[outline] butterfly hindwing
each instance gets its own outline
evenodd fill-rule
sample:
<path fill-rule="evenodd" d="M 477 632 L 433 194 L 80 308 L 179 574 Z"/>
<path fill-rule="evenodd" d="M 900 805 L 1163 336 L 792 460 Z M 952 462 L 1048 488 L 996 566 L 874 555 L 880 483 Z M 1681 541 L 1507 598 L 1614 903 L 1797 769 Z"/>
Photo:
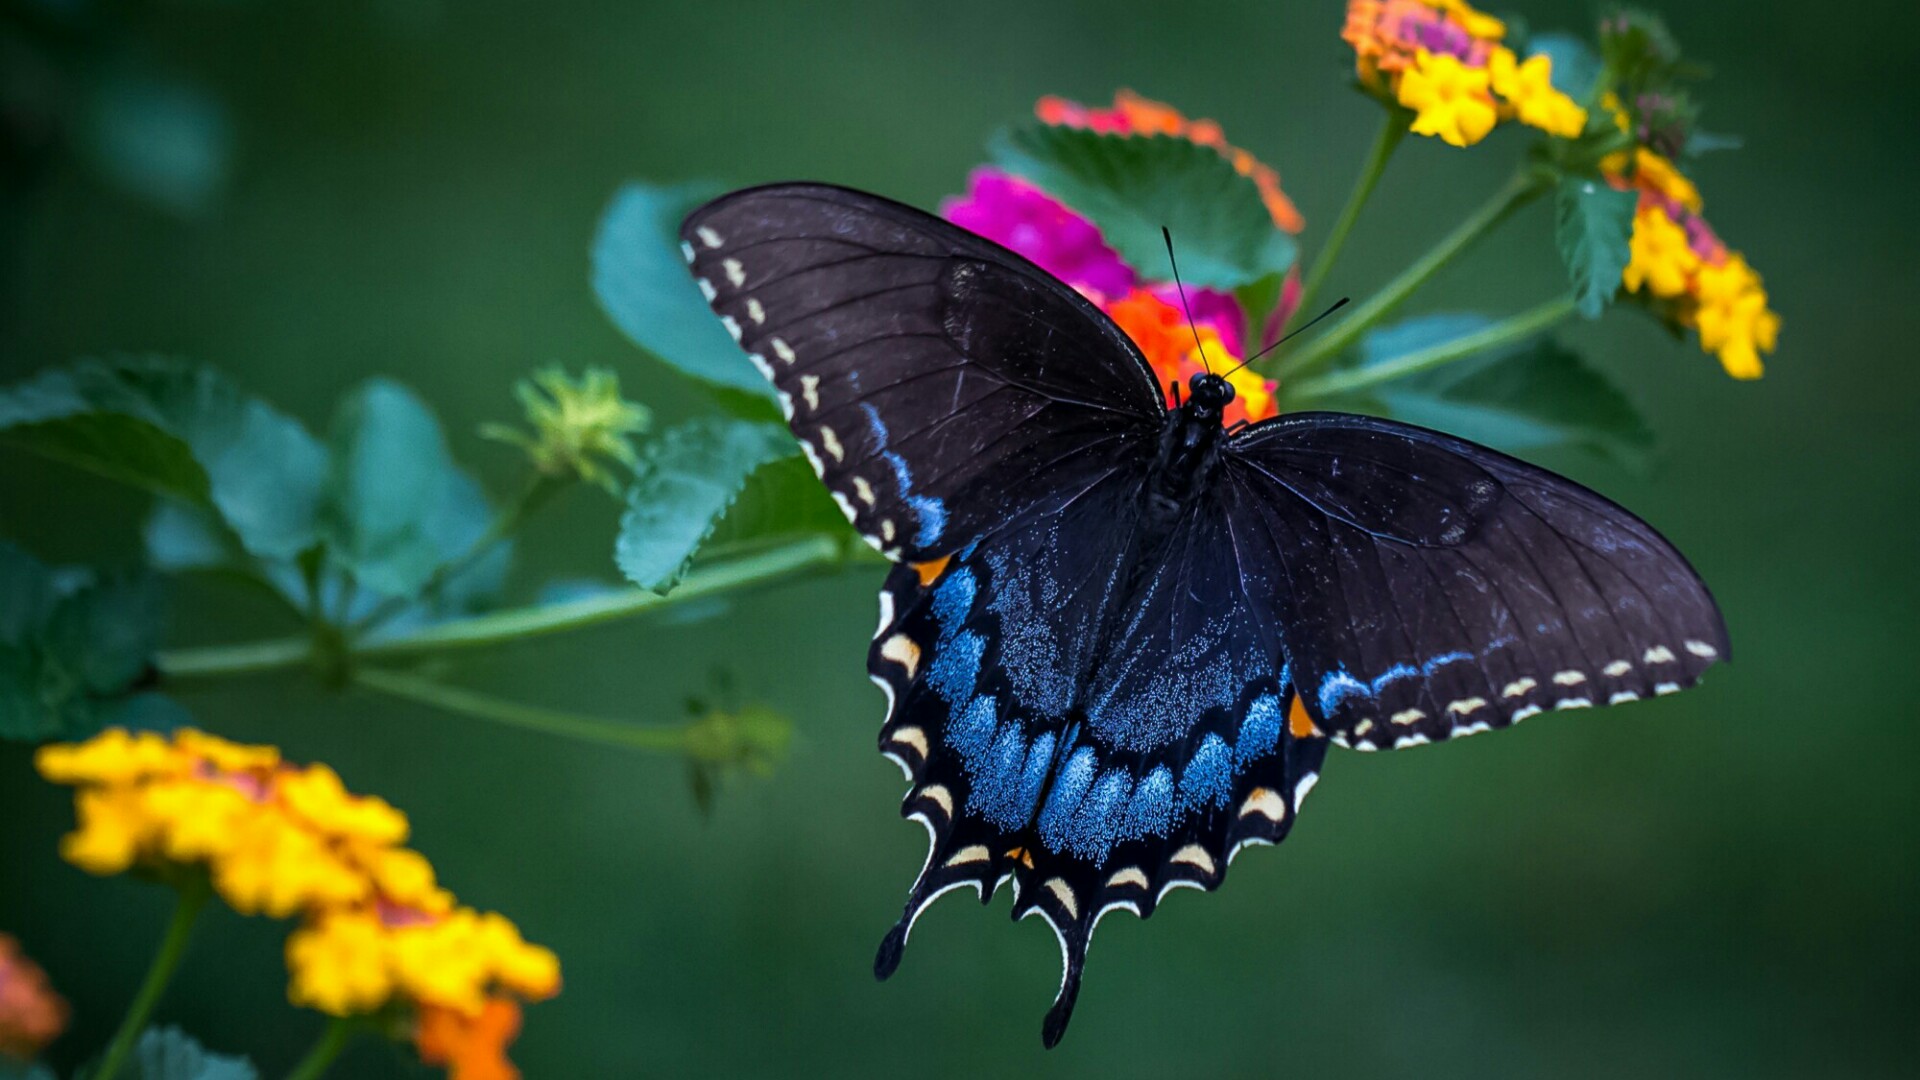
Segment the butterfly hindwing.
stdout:
<path fill-rule="evenodd" d="M 876 961 L 877 973 L 890 974 L 920 913 L 944 892 L 971 885 L 984 899 L 1010 876 L 1017 890 L 1013 916 L 1040 915 L 1060 937 L 1065 964 L 1062 988 L 1043 1032 L 1049 1044 L 1060 1036 L 1070 1014 L 1090 940 L 1100 917 L 1117 908 L 1148 916 L 1168 890 L 1182 886 L 1215 889 L 1241 846 L 1279 841 L 1291 826 L 1298 799 L 1317 776 L 1326 745 L 1290 707 L 1291 691 L 1270 630 L 1239 586 L 1237 567 L 1215 560 L 1227 522 L 1215 500 L 1167 529 L 1138 528 L 1145 470 L 1118 468 L 1064 510 L 994 534 L 950 560 L 896 569 L 882 594 L 882 621 L 869 656 L 870 671 L 892 701 L 880 748 L 905 768 L 912 784 L 901 811 L 928 826 L 930 855 Z"/>
<path fill-rule="evenodd" d="M 1103 462 L 1156 435 L 1165 406 L 1138 350 L 1084 298 L 1020 257 L 945 222 L 881 198 L 826 185 L 786 184 L 731 193 L 692 212 L 682 227 L 683 253 L 714 310 L 773 385 L 809 460 L 862 536 L 891 557 L 917 562 L 947 554 L 1095 477 Z"/>
<path fill-rule="evenodd" d="M 1268 592 L 1306 706 L 1334 740 L 1364 749 L 1407 746 L 1508 725 L 1543 711 L 1615 704 L 1681 690 L 1729 651 L 1724 624 L 1705 586 L 1673 546 L 1633 514 L 1569 480 L 1463 440 L 1387 420 L 1311 412 L 1256 424 L 1231 444 L 1224 473 L 1250 560 L 1273 569 Z"/>

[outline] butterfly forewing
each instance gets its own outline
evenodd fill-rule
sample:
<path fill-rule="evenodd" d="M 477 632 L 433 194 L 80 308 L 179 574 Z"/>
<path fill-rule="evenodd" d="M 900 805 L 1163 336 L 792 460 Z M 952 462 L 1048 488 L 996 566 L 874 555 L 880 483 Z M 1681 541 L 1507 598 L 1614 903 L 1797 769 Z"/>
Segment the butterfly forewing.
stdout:
<path fill-rule="evenodd" d="M 791 184 L 752 189 L 723 197 L 691 213 L 682 227 L 683 251 L 712 307 L 773 385 L 808 458 L 864 538 L 891 557 L 921 562 L 949 554 L 1010 519 L 1054 506 L 1103 474 L 1110 462 L 1156 433 L 1165 407 L 1137 350 L 1089 302 L 1016 255 L 932 217 L 874 196 L 823 185 Z"/>
<path fill-rule="evenodd" d="M 1405 746 L 1509 724 L 1544 711 L 1614 704 L 1682 690 L 1729 650 L 1723 621 L 1705 586 L 1677 550 L 1647 524 L 1587 488 L 1507 456 L 1446 435 L 1375 418 L 1318 412 L 1294 415 L 1250 428 L 1231 444 L 1226 471 L 1236 518 L 1258 564 L 1276 568 L 1270 591 L 1273 617 L 1309 711 L 1336 740 L 1365 749 Z"/>

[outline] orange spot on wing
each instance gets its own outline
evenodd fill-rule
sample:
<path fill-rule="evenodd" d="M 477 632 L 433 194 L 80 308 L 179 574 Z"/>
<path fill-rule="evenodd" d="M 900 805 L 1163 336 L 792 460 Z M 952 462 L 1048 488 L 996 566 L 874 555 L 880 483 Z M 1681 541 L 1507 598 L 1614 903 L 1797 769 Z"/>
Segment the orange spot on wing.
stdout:
<path fill-rule="evenodd" d="M 1320 733 L 1305 709 L 1301 698 L 1297 695 L 1292 698 L 1289 713 L 1289 731 L 1296 738 L 1317 737 Z"/>
<path fill-rule="evenodd" d="M 911 564 L 918 575 L 920 582 L 923 587 L 931 586 L 944 572 L 952 561 L 952 555 L 947 555 L 931 561 Z"/>
<path fill-rule="evenodd" d="M 1030 870 L 1034 867 L 1034 861 L 1031 855 L 1025 847 L 1016 847 L 1007 852 L 1008 857 L 1017 861 Z"/>

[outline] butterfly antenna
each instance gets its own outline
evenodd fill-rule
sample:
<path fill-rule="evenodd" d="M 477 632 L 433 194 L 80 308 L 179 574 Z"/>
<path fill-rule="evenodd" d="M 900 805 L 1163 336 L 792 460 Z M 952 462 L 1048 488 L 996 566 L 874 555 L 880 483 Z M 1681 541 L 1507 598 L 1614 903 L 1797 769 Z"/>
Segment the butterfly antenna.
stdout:
<path fill-rule="evenodd" d="M 1229 376 L 1270 353 L 1281 345 L 1309 329 L 1338 310 L 1349 302 L 1350 298 L 1343 297 L 1307 323 L 1280 338 L 1245 360 L 1224 375 Z"/>
<path fill-rule="evenodd" d="M 1176 287 L 1189 328 L 1205 369 L 1211 375 L 1211 367 L 1197 330 L 1178 270 L 1169 228 L 1163 226 L 1162 230 Z"/>

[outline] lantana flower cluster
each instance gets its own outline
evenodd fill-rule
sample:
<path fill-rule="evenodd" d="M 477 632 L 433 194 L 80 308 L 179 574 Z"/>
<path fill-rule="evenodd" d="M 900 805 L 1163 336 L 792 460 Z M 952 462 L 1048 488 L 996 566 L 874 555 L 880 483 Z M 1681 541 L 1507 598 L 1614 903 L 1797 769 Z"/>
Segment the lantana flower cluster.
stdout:
<path fill-rule="evenodd" d="M 1758 379 L 1763 373 L 1762 353 L 1774 350 L 1781 320 L 1770 307 L 1763 282 L 1741 253 L 1729 249 L 1702 215 L 1704 201 L 1696 185 L 1667 157 L 1646 144 L 1615 153 L 1600 161 L 1602 172 L 1614 187 L 1639 193 L 1623 286 L 1676 326 L 1697 330 L 1701 348 L 1717 357 L 1728 374 L 1739 379 Z M 1634 131 L 1626 111 L 1610 94 L 1603 102 L 1623 132 Z"/>
<path fill-rule="evenodd" d="M 1364 87 L 1415 112 L 1410 130 L 1462 148 L 1480 142 L 1502 121 L 1514 120 L 1561 138 L 1578 138 L 1587 124 L 1587 109 L 1551 84 L 1551 58 L 1543 54 L 1521 59 L 1505 44 L 1506 24 L 1460 0 L 1349 0 L 1343 38 L 1355 49 L 1358 78 Z"/>
<path fill-rule="evenodd" d="M 302 919 L 286 946 L 292 1002 L 335 1016 L 352 1017 L 397 1008 L 410 1011 L 423 1058 L 470 1080 L 516 1076 L 503 1050 L 518 1025 L 519 1001 L 540 1001 L 559 992 L 559 964 L 552 951 L 526 942 L 509 919 L 462 906 L 438 884 L 428 859 L 403 845 L 409 831 L 406 816 L 380 798 L 350 794 L 335 771 L 323 764 L 292 765 L 272 746 L 242 745 L 186 728 L 169 736 L 114 728 L 83 743 L 43 746 L 36 765 L 47 780 L 76 787 L 77 829 L 62 839 L 62 855 L 80 868 L 103 876 L 137 869 L 165 876 L 204 871 L 218 896 L 240 913 Z"/>
<path fill-rule="evenodd" d="M 65 1029 L 69 1014 L 68 1004 L 51 987 L 43 970 L 22 952 L 18 943 L 12 936 L 0 932 L 0 1073 L 5 1073 L 8 1063 L 32 1062 L 42 1049 Z"/>
<path fill-rule="evenodd" d="M 1237 366 L 1247 353 L 1247 316 L 1233 294 L 1209 289 L 1188 289 L 1186 300 L 1195 324 L 1190 330 L 1174 283 L 1129 266 L 1104 240 L 1094 224 L 1030 182 L 993 167 L 981 167 L 971 174 L 966 194 L 943 203 L 942 213 L 951 221 L 1017 252 L 1088 297 L 1138 344 L 1172 403 L 1173 387 L 1208 369 L 1223 373 Z M 1170 106 L 1122 89 L 1110 108 L 1092 107 L 1054 97 L 1042 98 L 1035 111 L 1041 122 L 1125 136 L 1169 135 L 1212 148 L 1255 183 L 1276 226 L 1297 235 L 1305 222 L 1281 188 L 1277 173 L 1247 152 L 1228 143 L 1219 125 L 1209 120 L 1191 120 Z M 1273 382 L 1244 367 L 1228 376 L 1237 394 L 1224 416 L 1228 423 L 1263 420 L 1277 414 Z M 1300 287 L 1296 270 L 1287 277 L 1278 308 L 1262 333 L 1270 339 L 1298 305 Z"/>

